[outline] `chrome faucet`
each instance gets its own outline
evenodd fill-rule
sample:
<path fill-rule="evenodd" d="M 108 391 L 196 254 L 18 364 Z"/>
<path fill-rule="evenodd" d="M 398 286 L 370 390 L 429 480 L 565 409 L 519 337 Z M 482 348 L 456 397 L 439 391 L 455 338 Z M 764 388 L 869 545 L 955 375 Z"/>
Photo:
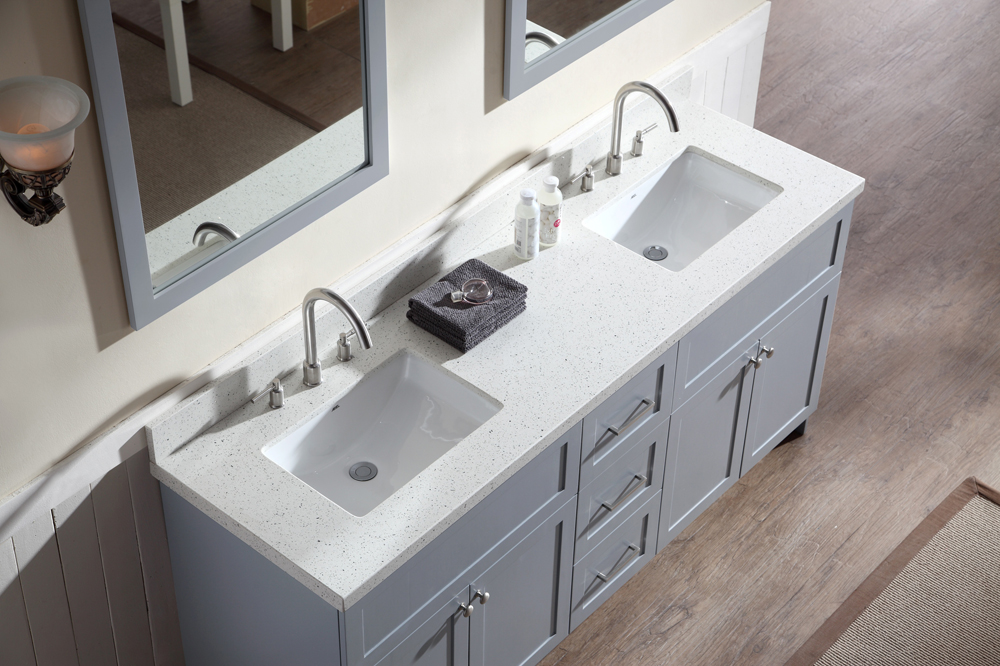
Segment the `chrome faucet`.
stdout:
<path fill-rule="evenodd" d="M 317 386 L 322 383 L 322 366 L 318 358 L 315 319 L 315 304 L 319 301 L 325 301 L 337 307 L 344 315 L 353 328 L 363 348 L 369 350 L 372 346 L 371 336 L 361 316 L 349 302 L 334 291 L 323 288 L 309 290 L 304 299 L 302 308 L 305 349 L 305 359 L 303 363 L 303 381 L 306 386 Z M 346 341 L 346 334 L 341 334 L 338 350 L 338 358 L 343 361 L 350 360 L 350 343 Z"/>
<path fill-rule="evenodd" d="M 526 33 L 526 46 L 532 43 L 539 43 L 544 45 L 550 49 L 555 48 L 558 44 L 553 37 L 545 33 L 538 31 L 531 31 Z"/>
<path fill-rule="evenodd" d="M 671 132 L 678 132 L 679 128 L 675 112 L 664 94 L 658 89 L 649 83 L 638 81 L 633 81 L 622 86 L 615 98 L 613 109 L 611 144 L 606 163 L 606 173 L 611 176 L 619 175 L 622 169 L 621 136 L 625 98 L 632 92 L 642 92 L 653 98 L 661 107 L 666 115 L 668 127 Z"/>
<path fill-rule="evenodd" d="M 212 234 L 218 235 L 228 242 L 234 242 L 241 236 L 224 223 L 209 221 L 198 225 L 193 236 L 192 243 L 197 246 L 201 246 L 205 244 L 207 237 Z"/>

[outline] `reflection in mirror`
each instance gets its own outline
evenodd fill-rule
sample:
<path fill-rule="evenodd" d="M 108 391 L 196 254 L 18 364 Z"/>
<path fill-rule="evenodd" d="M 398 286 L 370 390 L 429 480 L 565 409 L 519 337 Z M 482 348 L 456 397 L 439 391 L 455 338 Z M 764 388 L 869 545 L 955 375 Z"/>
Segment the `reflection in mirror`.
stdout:
<path fill-rule="evenodd" d="M 160 0 L 112 0 L 111 5 L 151 275 L 154 292 L 164 288 L 364 165 L 367 160 L 365 122 L 362 106 L 364 83 L 361 24 L 357 0 Z M 290 14 L 298 28 L 293 33 L 287 19 Z"/>
<path fill-rule="evenodd" d="M 627 4 L 633 0 L 527 0 L 527 11 L 525 57 L 525 62 L 528 63 L 545 55 L 565 41 L 577 35 Z"/>

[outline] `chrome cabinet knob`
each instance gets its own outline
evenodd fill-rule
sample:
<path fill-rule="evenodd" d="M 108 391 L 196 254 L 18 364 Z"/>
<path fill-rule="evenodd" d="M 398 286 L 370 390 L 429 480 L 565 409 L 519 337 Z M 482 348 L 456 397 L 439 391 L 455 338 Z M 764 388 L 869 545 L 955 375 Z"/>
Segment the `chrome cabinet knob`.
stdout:
<path fill-rule="evenodd" d="M 474 610 L 474 607 L 471 603 L 467 605 L 465 604 L 460 604 L 459 608 L 462 612 L 462 615 L 467 618 L 470 617 Z"/>
<path fill-rule="evenodd" d="M 755 357 L 750 357 L 746 367 L 748 370 L 751 365 L 756 369 L 760 369 L 764 358 L 771 358 L 775 352 L 775 348 L 761 345 L 761 352 Z"/>
<path fill-rule="evenodd" d="M 489 592 L 485 592 L 481 590 L 476 590 L 472 598 L 472 600 L 474 603 L 478 597 L 481 605 L 485 605 L 489 601 L 490 597 Z"/>

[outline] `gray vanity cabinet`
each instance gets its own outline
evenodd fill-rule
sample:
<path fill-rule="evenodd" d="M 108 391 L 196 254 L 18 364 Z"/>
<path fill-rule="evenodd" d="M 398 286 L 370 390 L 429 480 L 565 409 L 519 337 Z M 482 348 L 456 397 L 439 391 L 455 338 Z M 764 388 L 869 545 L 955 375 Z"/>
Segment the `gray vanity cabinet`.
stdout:
<path fill-rule="evenodd" d="M 816 409 L 852 207 L 850 203 L 716 310 L 666 352 L 635 375 L 576 424 L 341 614 L 183 499 L 164 488 L 163 501 L 187 665 L 235 663 L 245 666 L 285 663 L 348 666 L 531 666 L 538 662 L 704 510 Z"/>
<path fill-rule="evenodd" d="M 486 663 L 527 663 L 545 645 L 554 646 L 569 630 L 568 612 L 582 433 L 582 423 L 578 423 L 346 611 L 345 618 L 347 663 L 351 666 L 369 666 L 377 664 L 463 664 L 470 656 L 470 641 L 477 654 L 487 654 Z M 471 598 L 476 589 L 491 593 L 487 603 Z M 538 626 L 530 632 L 521 623 L 529 619 Z M 489 658 L 490 652 L 503 651 L 503 660 Z M 460 605 L 471 605 L 473 611 L 467 615 Z M 520 661 L 506 661 L 516 655 L 523 655 Z"/>
<path fill-rule="evenodd" d="M 464 616 L 462 606 L 467 606 L 469 601 L 467 586 L 459 594 L 448 597 L 443 606 L 427 614 L 424 622 L 399 645 L 377 662 L 379 666 L 468 666 L 469 662 L 468 644 L 470 627 L 468 619 Z"/>
<path fill-rule="evenodd" d="M 481 563 L 468 572 L 464 578 L 473 582 L 456 593 L 447 593 L 416 616 L 422 623 L 396 647 L 375 662 L 379 666 L 492 666 L 498 664 L 528 666 L 537 662 L 569 633 L 569 602 L 572 567 L 575 502 L 570 500 L 525 536 L 520 531 L 512 535 L 491 552 L 498 560 Z"/>
<path fill-rule="evenodd" d="M 724 304 L 680 341 L 674 388 L 674 409 L 670 421 L 657 548 L 658 552 L 750 468 L 804 421 L 816 409 L 853 201 Z"/>
<path fill-rule="evenodd" d="M 822 378 L 839 280 L 837 276 L 762 335 L 760 339 L 759 368 L 754 371 L 752 398 L 741 470 L 741 476 L 776 446 L 796 427 L 807 419 L 815 410 Z"/>
<path fill-rule="evenodd" d="M 750 409 L 754 368 L 747 360 L 758 351 L 755 340 L 733 359 L 729 365 L 671 416 L 669 429 L 666 466 L 658 542 L 658 551 L 731 486 L 739 478 L 744 448 L 746 426 Z"/>
<path fill-rule="evenodd" d="M 560 437 L 342 614 L 180 496 L 162 485 L 163 505 L 187 666 L 234 664 L 242 666 L 271 666 L 278 664 L 341 666 L 468 666 L 471 644 L 480 664 L 533 664 L 568 634 L 582 421 Z M 490 590 L 491 598 L 486 606 L 469 589 Z"/>
<path fill-rule="evenodd" d="M 476 578 L 471 587 L 471 596 L 474 610 L 471 616 L 470 647 L 470 666 L 493 666 L 497 665 L 526 666 L 536 663 L 569 634 L 570 589 L 572 577 L 573 539 L 576 509 L 575 502 L 570 501 Z"/>
<path fill-rule="evenodd" d="M 186 666 L 273 666 L 277 664 L 294 664 L 304 666 L 346 666 L 343 648 L 343 614 L 170 489 L 160 485 Z"/>
<path fill-rule="evenodd" d="M 816 410 L 840 274 L 803 301 L 801 297 L 792 300 L 766 320 L 759 338 L 748 343 L 731 361 L 727 368 L 706 384 L 671 416 L 658 547 L 662 548 L 743 475 Z"/>

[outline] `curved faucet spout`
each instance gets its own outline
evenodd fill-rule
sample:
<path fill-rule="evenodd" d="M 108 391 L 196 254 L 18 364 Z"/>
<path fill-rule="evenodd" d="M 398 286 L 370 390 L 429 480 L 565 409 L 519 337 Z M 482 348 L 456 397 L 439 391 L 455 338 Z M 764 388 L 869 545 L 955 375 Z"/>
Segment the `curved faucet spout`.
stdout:
<path fill-rule="evenodd" d="M 303 363 L 304 383 L 309 386 L 316 386 L 322 383 L 322 367 L 318 357 L 315 324 L 315 306 L 318 301 L 325 301 L 337 307 L 345 316 L 353 328 L 363 348 L 369 350 L 372 346 L 372 339 L 365 323 L 360 315 L 348 301 L 332 290 L 323 288 L 317 288 L 309 291 L 304 298 L 302 307 L 305 350 L 305 359 Z"/>
<path fill-rule="evenodd" d="M 615 176 L 620 174 L 622 166 L 621 139 L 625 98 L 632 92 L 642 92 L 655 99 L 666 115 L 668 127 L 671 132 L 679 132 L 679 127 L 675 112 L 665 95 L 653 85 L 640 81 L 634 81 L 623 85 L 616 95 L 613 107 L 611 146 L 607 158 L 606 171 L 608 175 Z"/>
<path fill-rule="evenodd" d="M 555 48 L 558 44 L 554 38 L 547 34 L 539 31 L 526 32 L 526 45 L 533 43 L 539 43 L 545 45 L 550 49 Z"/>
<path fill-rule="evenodd" d="M 197 246 L 201 246 L 205 244 L 207 237 L 212 234 L 216 234 L 224 239 L 228 242 L 234 242 L 241 236 L 225 224 L 220 222 L 208 221 L 198 225 L 193 236 L 192 243 Z"/>

